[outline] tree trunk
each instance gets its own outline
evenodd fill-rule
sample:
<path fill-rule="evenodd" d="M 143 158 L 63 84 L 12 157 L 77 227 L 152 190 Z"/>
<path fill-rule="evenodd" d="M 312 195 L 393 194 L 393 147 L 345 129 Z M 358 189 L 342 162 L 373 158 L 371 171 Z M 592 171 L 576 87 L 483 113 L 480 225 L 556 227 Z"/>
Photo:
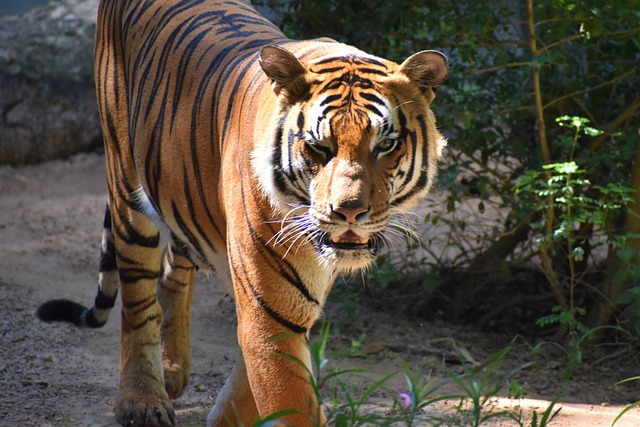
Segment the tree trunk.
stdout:
<path fill-rule="evenodd" d="M 621 269 L 626 269 L 629 263 L 639 264 L 640 260 L 640 238 L 628 238 L 627 247 L 631 249 L 633 254 L 630 260 L 624 261 L 613 252 L 607 261 L 607 271 L 600 288 L 603 295 L 597 298 L 589 316 L 589 324 L 594 327 L 612 324 L 615 315 L 618 310 L 615 303 L 618 298 L 632 283 L 632 279 L 626 276 L 623 280 L 615 279 Z M 624 220 L 623 233 L 640 233 L 640 138 L 637 139 L 636 148 L 630 186 L 634 191 L 632 195 L 633 201 L 629 203 Z"/>
<path fill-rule="evenodd" d="M 488 275 L 499 271 L 502 263 L 507 256 L 512 253 L 516 246 L 527 238 L 529 228 L 527 224 L 519 222 L 512 229 L 505 233 L 497 240 L 492 243 L 488 248 L 473 259 L 469 267 L 463 272 L 455 274 L 451 277 L 443 287 L 444 290 L 450 286 L 455 288 L 455 292 L 452 297 L 452 310 L 450 314 L 450 319 L 455 323 L 459 323 L 462 312 L 467 308 L 469 304 L 473 304 L 475 296 L 478 292 L 482 292 L 482 287 L 478 286 L 478 278 L 484 278 Z"/>

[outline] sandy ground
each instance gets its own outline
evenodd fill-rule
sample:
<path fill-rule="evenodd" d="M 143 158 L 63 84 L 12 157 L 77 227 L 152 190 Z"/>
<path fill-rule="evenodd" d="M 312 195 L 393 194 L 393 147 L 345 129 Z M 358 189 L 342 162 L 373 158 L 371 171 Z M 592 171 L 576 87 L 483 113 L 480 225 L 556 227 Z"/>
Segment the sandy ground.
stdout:
<path fill-rule="evenodd" d="M 64 297 L 91 304 L 95 295 L 100 235 L 106 191 L 103 157 L 98 154 L 83 154 L 71 159 L 18 168 L 0 167 L 0 391 L 0 426 L 117 426 L 113 414 L 118 373 L 119 343 L 119 319 L 117 306 L 109 324 L 98 330 L 78 330 L 70 326 L 41 324 L 33 315 L 37 306 L 48 299 Z M 446 359 L 453 345 L 465 349 L 473 360 L 480 360 L 509 343 L 510 337 L 482 334 L 467 328 L 437 323 L 432 324 L 391 313 L 371 313 L 364 307 L 359 308 L 357 316 L 347 316 L 336 303 L 328 309 L 329 318 L 341 331 L 342 335 L 331 339 L 330 344 L 334 353 L 349 347 L 350 339 L 366 334 L 366 345 L 372 356 L 366 360 L 334 356 L 331 361 L 346 366 L 362 364 L 383 371 L 395 370 L 397 358 L 402 358 L 412 363 L 422 358 Z M 234 305 L 215 278 L 198 275 L 193 307 L 193 373 L 186 394 L 175 402 L 180 425 L 203 425 L 215 397 L 232 366 L 235 353 Z M 559 382 L 553 379 L 561 375 L 551 367 L 521 373 L 518 380 L 531 384 L 533 399 L 494 401 L 498 408 L 520 405 L 526 410 L 542 411 L 557 393 L 563 393 L 561 414 L 551 425 L 584 427 L 609 426 L 625 404 L 640 398 L 639 385 L 614 385 L 630 372 L 617 371 L 616 365 L 581 369 L 573 382 Z M 615 425 L 622 427 L 640 426 L 640 412 L 633 410 Z M 449 411 L 459 402 L 445 402 L 436 410 Z M 483 425 L 514 425 L 490 422 Z"/>

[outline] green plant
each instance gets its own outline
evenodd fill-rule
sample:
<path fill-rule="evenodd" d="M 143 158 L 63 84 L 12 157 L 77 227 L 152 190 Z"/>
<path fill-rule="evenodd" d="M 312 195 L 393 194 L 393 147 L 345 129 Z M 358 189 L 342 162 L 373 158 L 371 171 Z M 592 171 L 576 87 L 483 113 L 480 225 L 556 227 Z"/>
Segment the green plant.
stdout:
<path fill-rule="evenodd" d="M 511 418 L 517 422 L 520 427 L 547 427 L 552 421 L 560 412 L 562 408 L 561 407 L 554 410 L 555 406 L 559 402 L 560 397 L 558 396 L 553 399 L 541 415 L 539 416 L 537 412 L 533 411 L 531 415 L 531 419 L 529 424 L 525 424 L 522 420 L 522 411 L 518 414 L 512 414 Z"/>
<path fill-rule="evenodd" d="M 359 368 L 337 369 L 329 366 L 329 360 L 326 353 L 331 328 L 330 323 L 323 319 L 319 328 L 319 335 L 309 342 L 309 346 L 312 365 L 312 369 L 307 368 L 303 362 L 287 354 L 278 352 L 277 356 L 294 362 L 303 367 L 307 372 L 312 389 L 319 405 L 318 408 L 325 406 L 325 413 L 328 425 L 345 426 L 356 426 L 373 423 L 380 420 L 380 416 L 362 413 L 362 411 L 372 394 L 383 389 L 390 378 L 394 376 L 395 372 L 387 374 L 376 380 L 372 380 L 368 375 L 379 375 Z M 301 339 L 301 337 L 291 334 L 285 334 L 273 338 L 273 340 L 286 339 Z M 282 413 L 270 415 L 266 421 L 277 420 L 277 417 L 290 412 L 286 411 Z M 315 414 L 315 419 L 320 419 L 319 414 Z M 358 384 L 354 383 L 359 380 Z"/>
<path fill-rule="evenodd" d="M 537 324 L 542 327 L 556 324 L 560 326 L 561 336 L 566 330 L 568 363 L 564 378 L 570 378 L 576 366 L 583 362 L 581 346 L 585 340 L 593 337 L 594 329 L 589 328 L 581 321 L 586 315 L 586 309 L 578 304 L 576 294 L 578 287 L 586 285 L 582 280 L 587 271 L 577 266 L 586 259 L 586 251 L 593 251 L 596 247 L 615 245 L 619 238 L 608 231 L 610 218 L 630 200 L 632 190 L 623 185 L 610 183 L 606 186 L 593 185 L 586 177 L 586 170 L 579 167 L 573 157 L 581 135 L 599 135 L 603 132 L 589 126 L 589 120 L 581 117 L 562 116 L 556 120 L 559 125 L 571 129 L 573 134 L 561 140 L 567 149 L 569 158 L 566 162 L 546 164 L 540 169 L 525 172 L 515 187 L 515 194 L 520 197 L 522 209 L 538 220 L 530 220 L 530 227 L 542 234 L 535 240 L 540 247 L 543 269 L 549 281 L 557 303 L 551 310 L 551 314 L 539 318 Z M 554 264 L 548 255 L 553 249 L 567 262 Z M 562 275 L 562 268 L 568 265 L 568 271 Z M 581 230 L 590 230 L 586 236 Z"/>
<path fill-rule="evenodd" d="M 448 379 L 436 381 L 431 377 L 432 366 L 426 359 L 413 365 L 399 360 L 400 370 L 385 374 L 361 369 L 338 369 L 330 364 L 326 353 L 331 331 L 329 323 L 323 320 L 315 337 L 310 342 L 311 359 L 317 380 L 313 379 L 312 371 L 308 371 L 314 392 L 325 410 L 328 425 L 340 427 L 373 426 L 402 426 L 411 427 L 415 425 L 480 427 L 495 418 L 513 419 L 520 427 L 546 427 L 561 409 L 553 410 L 559 399 L 554 399 L 540 416 L 533 412 L 530 424 L 523 423 L 523 411 L 496 410 L 494 403 L 505 387 L 513 398 L 522 398 L 526 387 L 518 385 L 511 377 L 531 364 L 527 362 L 502 374 L 500 367 L 511 350 L 511 345 L 488 357 L 484 362 L 470 366 L 463 356 L 459 355 L 463 371 L 460 375 L 443 366 Z M 425 411 L 439 401 L 461 399 L 455 414 L 437 415 L 437 411 Z M 295 412 L 286 410 L 271 415 L 256 422 L 253 427 L 269 427 L 278 424 L 281 417 Z M 405 388 L 399 392 L 389 389 L 389 381 L 400 373 L 404 376 Z M 438 394 L 444 387 L 452 384 L 457 385 L 459 392 Z M 289 356 L 282 354 L 278 356 L 300 363 Z M 292 338 L 290 334 L 273 339 Z"/>
<path fill-rule="evenodd" d="M 405 362 L 401 361 L 404 379 L 407 386 L 407 390 L 399 393 L 397 405 L 401 410 L 403 417 L 403 423 L 408 427 L 413 425 L 416 418 L 423 409 L 437 402 L 449 399 L 454 399 L 461 396 L 452 394 L 436 395 L 436 392 L 450 381 L 436 382 L 431 379 L 430 371 L 427 361 L 423 360 L 414 367 L 411 366 Z"/>
<path fill-rule="evenodd" d="M 448 2 L 445 8 L 435 0 L 380 0 L 348 2 L 337 1 L 263 0 L 272 6 L 286 34 L 298 38 L 328 36 L 398 62 L 418 50 L 433 48 L 447 53 L 452 69 L 449 80 L 439 90 L 433 107 L 451 143 L 440 171 L 438 189 L 446 192 L 446 200 L 430 213 L 429 220 L 439 225 L 438 235 L 449 236 L 438 243 L 446 249 L 422 264 L 423 272 L 435 264 L 436 271 L 461 270 L 462 279 L 484 272 L 501 272 L 523 263 L 538 262 L 552 281 L 557 298 L 569 300 L 564 274 L 554 265 L 556 242 L 533 247 L 525 246 L 531 223 L 539 222 L 546 236 L 558 225 L 554 203 L 547 200 L 547 210 L 528 209 L 513 192 L 513 183 L 532 169 L 545 176 L 559 173 L 553 169 L 573 159 L 582 172 L 570 174 L 572 180 L 589 180 L 588 192 L 580 194 L 602 202 L 611 186 L 627 186 L 632 174 L 632 187 L 640 190 L 640 170 L 636 120 L 640 105 L 637 89 L 640 79 L 637 51 L 640 44 L 640 0 L 612 4 L 595 1 L 519 2 L 481 0 Z M 588 322 L 591 326 L 611 325 L 618 308 L 613 303 L 634 281 L 620 278 L 620 270 L 629 270 L 628 263 L 620 263 L 605 253 L 606 264 L 579 241 L 572 243 L 575 277 L 594 267 L 608 270 L 589 283 L 593 291 L 576 306 L 589 307 Z M 640 233 L 640 219 L 635 221 L 631 210 L 619 210 L 603 229 L 594 231 L 586 224 L 574 237 L 595 241 L 611 234 Z M 404 281 L 402 262 L 395 268 L 385 264 L 375 279 L 387 287 L 394 280 Z M 477 282 L 456 289 L 448 315 L 455 312 Z M 553 117 L 570 117 L 565 123 L 579 130 L 580 143 L 574 146 L 572 135 L 567 136 L 567 127 L 554 126 Z M 587 117 L 594 127 L 606 132 L 592 132 L 580 117 Z M 578 314 L 567 302 L 560 305 L 572 315 Z M 634 252 L 639 254 L 640 239 L 635 239 Z"/>
<path fill-rule="evenodd" d="M 625 308 L 624 313 L 629 323 L 629 329 L 637 335 L 640 335 L 640 286 L 632 286 L 621 294 L 616 301 L 617 305 Z M 626 269 L 619 269 L 620 273 L 638 278 L 638 271 L 640 267 L 634 263 L 629 263 Z M 625 263 L 627 261 L 625 256 L 618 255 Z M 622 277 L 618 280 L 624 280 Z"/>
<path fill-rule="evenodd" d="M 354 287 L 349 278 L 340 277 L 336 282 L 329 296 L 329 304 L 334 303 L 339 304 L 343 311 L 352 317 L 356 316 L 360 302 L 360 289 Z"/>
<path fill-rule="evenodd" d="M 617 415 L 612 424 L 613 427 L 621 417 L 630 410 L 636 407 L 640 407 L 640 401 L 637 401 L 627 406 Z M 631 381 L 640 380 L 640 376 L 636 376 L 636 377 L 629 378 L 619 382 L 616 384 L 619 384 Z"/>
<path fill-rule="evenodd" d="M 507 416 L 507 411 L 500 411 L 494 412 L 490 404 L 492 400 L 496 398 L 498 394 L 504 387 L 509 377 L 522 368 L 511 371 L 505 375 L 501 375 L 498 370 L 500 364 L 511 350 L 511 347 L 507 347 L 488 357 L 486 361 L 476 368 L 470 369 L 463 363 L 465 371 L 462 375 L 455 376 L 449 370 L 449 374 L 461 390 L 464 398 L 470 402 L 470 411 L 465 411 L 459 406 L 459 411 L 460 415 L 465 417 L 467 426 L 476 427 L 492 418 Z"/>
<path fill-rule="evenodd" d="M 566 346 L 558 346 L 565 353 L 566 363 L 564 371 L 564 379 L 571 379 L 575 368 L 583 362 L 583 357 L 582 344 L 585 339 L 589 339 L 592 335 L 592 331 L 578 320 L 578 316 L 585 316 L 586 310 L 581 307 L 575 307 L 572 311 L 564 310 L 559 306 L 554 306 L 551 314 L 542 317 L 537 320 L 537 324 L 541 327 L 556 324 L 569 327 L 570 331 Z M 549 344 L 545 342 L 541 344 Z"/>

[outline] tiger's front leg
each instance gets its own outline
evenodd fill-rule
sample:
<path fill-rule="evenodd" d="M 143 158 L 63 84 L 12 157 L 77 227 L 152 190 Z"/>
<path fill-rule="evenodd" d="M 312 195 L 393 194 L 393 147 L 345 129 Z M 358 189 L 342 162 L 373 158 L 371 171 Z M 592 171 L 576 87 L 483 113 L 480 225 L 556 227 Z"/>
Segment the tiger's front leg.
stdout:
<path fill-rule="evenodd" d="M 246 366 L 248 379 L 259 413 L 263 418 L 280 411 L 292 410 L 296 412 L 279 418 L 284 424 L 299 427 L 322 427 L 327 423 L 311 383 L 313 373 L 305 334 L 293 334 L 272 320 L 263 316 L 262 308 L 255 310 L 245 310 L 240 314 L 238 331 L 242 353 Z"/>
<path fill-rule="evenodd" d="M 307 334 L 321 313 L 324 297 L 328 289 L 330 276 L 313 263 L 293 265 L 279 250 L 272 250 L 253 226 L 236 228 L 230 227 L 228 248 L 238 321 L 238 340 L 246 369 L 246 378 L 260 417 L 266 417 L 278 411 L 295 410 L 295 414 L 286 415 L 281 418 L 284 423 L 298 427 L 316 427 L 325 425 L 325 419 L 312 386 L 312 371 L 310 354 L 307 344 Z M 237 407 L 243 422 L 245 417 L 243 408 Z M 256 219 L 253 224 L 265 223 Z M 233 218 L 245 217 L 238 215 Z"/>
<path fill-rule="evenodd" d="M 156 293 L 161 269 L 161 260 L 160 237 L 157 229 L 151 221 L 141 213 L 130 208 L 132 204 L 116 199 L 111 202 L 113 210 L 112 216 L 118 271 L 121 283 L 121 293 L 122 297 L 120 377 L 115 414 L 116 418 L 122 425 L 163 427 L 175 425 L 175 415 L 164 385 L 160 333 L 163 315 Z"/>
<path fill-rule="evenodd" d="M 240 351 L 231 374 L 224 386 L 219 392 L 214 406 L 207 417 L 206 427 L 221 427 L 252 426 L 259 417 L 255 400 L 248 379 L 244 360 Z"/>

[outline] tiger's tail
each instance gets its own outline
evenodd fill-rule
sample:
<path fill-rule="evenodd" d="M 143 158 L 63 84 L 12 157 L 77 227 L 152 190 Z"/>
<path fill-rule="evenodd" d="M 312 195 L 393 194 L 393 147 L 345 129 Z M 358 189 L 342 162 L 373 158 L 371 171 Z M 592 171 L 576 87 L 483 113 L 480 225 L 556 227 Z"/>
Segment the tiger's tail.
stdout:
<path fill-rule="evenodd" d="M 59 299 L 47 301 L 38 308 L 36 314 L 39 319 L 46 322 L 68 322 L 80 327 L 98 328 L 104 326 L 115 303 L 119 287 L 115 248 L 112 231 L 111 214 L 108 202 L 105 212 L 103 235 L 101 244 L 99 274 L 99 289 L 93 307 L 89 308 L 75 302 L 64 299 Z"/>

